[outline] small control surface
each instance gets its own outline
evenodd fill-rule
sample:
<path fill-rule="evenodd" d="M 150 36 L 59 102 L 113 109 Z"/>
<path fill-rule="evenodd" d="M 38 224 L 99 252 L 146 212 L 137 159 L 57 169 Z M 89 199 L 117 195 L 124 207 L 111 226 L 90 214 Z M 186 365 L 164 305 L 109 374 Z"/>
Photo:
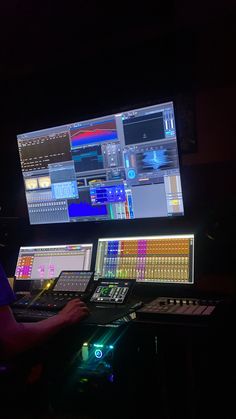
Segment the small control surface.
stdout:
<path fill-rule="evenodd" d="M 171 315 L 190 317 L 209 316 L 214 312 L 216 307 L 219 302 L 218 300 L 201 299 L 187 298 L 183 298 L 159 297 L 154 300 L 146 304 L 140 309 L 136 313 L 138 319 L 155 319 L 160 317 L 158 316 L 164 317 L 165 314 L 171 318 Z"/>

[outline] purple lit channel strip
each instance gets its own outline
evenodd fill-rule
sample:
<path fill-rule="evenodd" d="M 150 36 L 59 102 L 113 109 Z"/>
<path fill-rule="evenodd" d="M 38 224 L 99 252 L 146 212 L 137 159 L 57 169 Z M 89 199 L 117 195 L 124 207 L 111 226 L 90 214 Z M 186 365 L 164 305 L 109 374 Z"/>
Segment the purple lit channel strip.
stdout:
<path fill-rule="evenodd" d="M 146 257 L 147 251 L 147 241 L 145 240 L 138 240 L 138 256 L 136 270 L 137 268 L 138 278 L 140 280 L 144 280 L 145 278 Z"/>
<path fill-rule="evenodd" d="M 29 277 L 30 279 L 32 268 L 30 265 L 23 265 L 25 266 L 18 267 L 17 270 L 17 276 L 19 277 L 23 276 L 28 278 Z"/>
<path fill-rule="evenodd" d="M 137 243 L 137 263 L 136 265 L 137 279 L 141 280 L 145 280 L 146 254 L 147 256 L 147 240 L 138 240 Z M 111 262 L 107 265 L 107 270 L 112 271 L 114 275 L 115 276 L 117 268 L 118 268 L 118 261 L 117 256 L 119 255 L 121 243 L 118 241 L 112 241 L 108 243 L 107 254 L 108 258 L 111 258 Z"/>

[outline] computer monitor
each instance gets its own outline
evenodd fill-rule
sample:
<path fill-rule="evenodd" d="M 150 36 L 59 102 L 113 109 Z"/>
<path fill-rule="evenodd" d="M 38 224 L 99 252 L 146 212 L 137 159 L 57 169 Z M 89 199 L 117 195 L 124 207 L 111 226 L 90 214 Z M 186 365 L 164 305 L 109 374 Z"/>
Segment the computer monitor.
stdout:
<path fill-rule="evenodd" d="M 17 282 L 35 280 L 40 280 L 42 281 L 58 277 L 62 271 L 71 270 L 90 270 L 91 266 L 91 263 L 93 244 L 63 244 L 65 245 L 35 246 L 20 247 L 17 262 L 15 273 L 15 278 Z"/>
<path fill-rule="evenodd" d="M 18 135 L 17 139 L 25 189 L 30 224 L 63 223 L 86 221 L 133 219 L 180 216 L 184 214 L 175 119 L 173 101 L 160 104 L 143 107 L 87 120 Z"/>
<path fill-rule="evenodd" d="M 194 283 L 194 234 L 183 234 L 181 235 L 149 236 L 135 237 L 109 238 L 100 238 L 98 241 L 94 280 L 98 280 L 101 278 L 132 279 L 138 283 L 181 284 L 187 284 L 189 285 Z"/>

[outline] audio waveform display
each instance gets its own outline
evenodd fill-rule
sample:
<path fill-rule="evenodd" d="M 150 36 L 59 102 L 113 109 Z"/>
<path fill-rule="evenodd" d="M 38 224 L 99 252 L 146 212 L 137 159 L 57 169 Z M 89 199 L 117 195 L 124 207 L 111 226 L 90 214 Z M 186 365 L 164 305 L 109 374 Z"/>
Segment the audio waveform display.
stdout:
<path fill-rule="evenodd" d="M 100 144 L 99 146 L 83 147 L 79 148 L 72 151 L 72 157 L 74 161 L 75 167 L 75 171 L 77 172 L 81 172 L 95 170 L 103 169 L 103 158 Z"/>
<path fill-rule="evenodd" d="M 140 174 L 140 172 L 151 171 L 172 168 L 173 164 L 171 153 L 167 152 L 169 151 L 165 149 L 159 149 L 155 150 L 147 150 L 143 152 L 139 153 L 136 154 L 136 159 L 138 171 Z"/>
<path fill-rule="evenodd" d="M 102 122 L 91 125 L 85 126 L 78 128 L 74 128 L 70 130 L 71 138 L 71 148 L 72 150 L 79 146 L 93 143 L 109 141 L 113 141 L 118 139 L 117 134 L 115 120 L 110 121 Z"/>
<path fill-rule="evenodd" d="M 143 169 L 147 169 L 149 170 L 150 168 L 156 170 L 165 167 L 168 162 L 168 157 L 165 149 L 160 149 L 162 150 L 151 150 L 144 152 L 141 160 L 142 162 Z"/>

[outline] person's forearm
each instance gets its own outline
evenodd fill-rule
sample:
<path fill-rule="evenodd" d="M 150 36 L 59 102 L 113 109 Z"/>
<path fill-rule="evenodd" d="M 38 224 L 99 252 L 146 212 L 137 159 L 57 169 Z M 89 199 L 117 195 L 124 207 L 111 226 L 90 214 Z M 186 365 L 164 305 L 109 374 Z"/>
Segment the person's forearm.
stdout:
<path fill-rule="evenodd" d="M 8 330 L 8 338 L 5 342 L 5 352 L 7 357 L 11 357 L 19 353 L 32 348 L 44 342 L 51 336 L 55 334 L 65 326 L 65 321 L 60 315 L 56 315 L 44 320 L 40 321 L 36 323 L 18 323 L 12 329 Z"/>
<path fill-rule="evenodd" d="M 59 331 L 65 326 L 76 324 L 89 314 L 89 311 L 85 304 L 78 299 L 73 299 L 67 303 L 67 305 L 57 314 L 45 320 L 34 323 L 17 323 L 9 306 L 4 306 L 0 307 L 0 357 L 8 359 L 17 354 L 32 348 L 42 343 Z"/>
<path fill-rule="evenodd" d="M 45 320 L 40 321 L 36 323 L 22 323 L 20 324 L 22 327 L 24 331 L 27 336 L 28 342 L 33 344 L 37 344 L 41 342 L 46 340 L 49 336 L 51 336 L 55 334 L 65 326 L 65 320 L 59 315 L 55 315 Z"/>

